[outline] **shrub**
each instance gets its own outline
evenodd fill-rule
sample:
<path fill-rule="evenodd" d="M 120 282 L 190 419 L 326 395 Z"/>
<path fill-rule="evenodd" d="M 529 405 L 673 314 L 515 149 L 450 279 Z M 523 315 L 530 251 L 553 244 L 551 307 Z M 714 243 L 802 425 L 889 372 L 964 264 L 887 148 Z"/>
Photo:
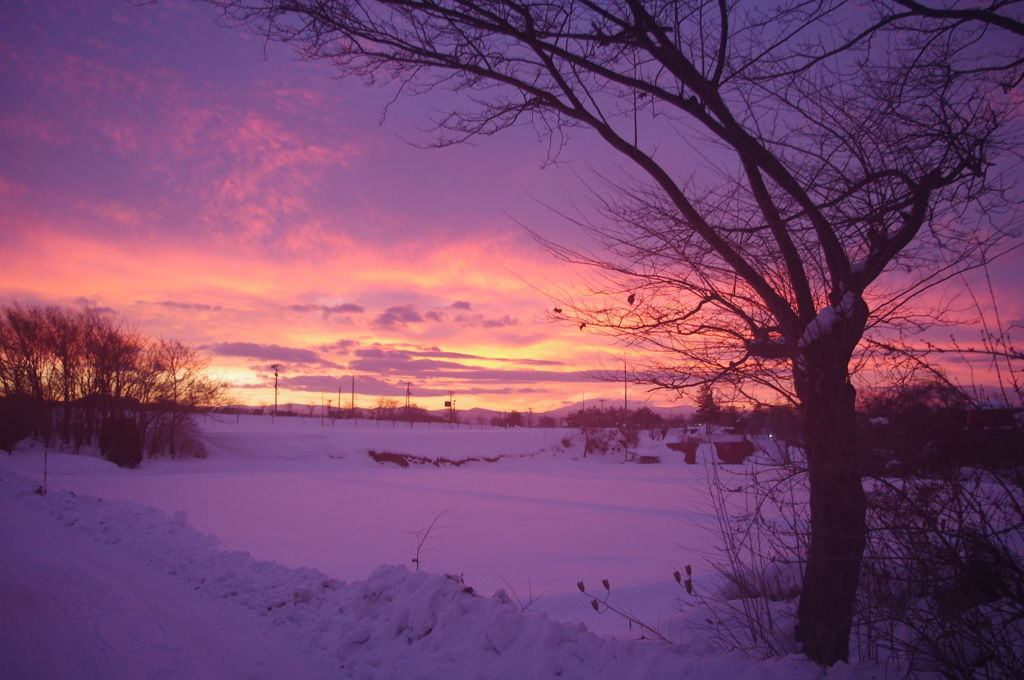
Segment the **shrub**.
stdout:
<path fill-rule="evenodd" d="M 860 628 L 863 644 L 876 656 L 887 656 L 912 671 L 937 671 L 951 679 L 983 677 L 1005 679 L 1024 677 L 1024 558 L 1019 554 L 1024 543 L 1023 469 L 1004 471 L 957 470 L 944 477 L 912 477 L 879 481 L 870 494 L 870 536 L 861 589 Z"/>
<path fill-rule="evenodd" d="M 34 425 L 39 419 L 41 408 L 27 397 L 19 396 L 0 397 L 0 449 L 11 453 L 17 443 L 31 434 Z"/>
<path fill-rule="evenodd" d="M 626 451 L 626 442 L 620 432 L 613 428 L 586 428 L 580 428 L 584 438 L 584 455 L 591 454 L 599 454 L 620 453 Z"/>
<path fill-rule="evenodd" d="M 206 458 L 207 452 L 202 440 L 202 433 L 195 418 L 195 414 L 172 409 L 156 414 L 150 423 L 147 431 L 149 456 L 156 457 L 166 452 L 172 458 Z"/>
<path fill-rule="evenodd" d="M 106 419 L 99 436 L 99 448 L 104 457 L 120 467 L 135 468 L 141 463 L 143 456 L 143 437 L 136 421 L 132 418 L 123 415 L 119 415 Z"/>

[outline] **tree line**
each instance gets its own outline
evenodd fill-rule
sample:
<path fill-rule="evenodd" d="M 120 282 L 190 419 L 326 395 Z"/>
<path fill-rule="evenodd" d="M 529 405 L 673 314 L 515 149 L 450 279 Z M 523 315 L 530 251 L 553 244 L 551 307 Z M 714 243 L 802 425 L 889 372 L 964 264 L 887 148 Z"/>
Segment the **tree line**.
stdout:
<path fill-rule="evenodd" d="M 78 451 L 84 446 L 99 446 L 106 457 L 131 468 L 141 462 L 143 451 L 150 456 L 201 457 L 206 454 L 196 434 L 194 415 L 198 409 L 220 405 L 226 398 L 226 385 L 208 374 L 209 361 L 192 346 L 176 340 L 149 337 L 121 318 L 90 307 L 79 309 L 57 306 L 26 305 L 15 302 L 0 306 L 0 449 L 11 451 L 16 443 L 26 437 L 37 436 L 49 446 L 61 445 Z"/>

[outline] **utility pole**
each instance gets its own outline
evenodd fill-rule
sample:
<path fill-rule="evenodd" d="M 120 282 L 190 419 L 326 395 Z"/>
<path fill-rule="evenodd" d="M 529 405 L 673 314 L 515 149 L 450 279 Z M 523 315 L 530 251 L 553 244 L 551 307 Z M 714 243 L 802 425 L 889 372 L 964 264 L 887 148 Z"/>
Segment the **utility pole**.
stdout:
<path fill-rule="evenodd" d="M 272 415 L 272 424 L 275 419 L 278 406 L 278 380 L 279 372 L 282 368 L 281 364 L 274 364 L 269 367 L 274 370 L 275 383 L 274 386 L 275 392 L 275 396 L 274 409 Z"/>
<path fill-rule="evenodd" d="M 628 432 L 628 367 L 625 359 L 623 363 L 624 369 L 623 379 L 624 385 L 624 397 L 623 420 L 623 432 Z M 635 460 L 631 455 L 629 451 L 628 439 L 627 437 L 626 452 L 626 460 Z"/>
<path fill-rule="evenodd" d="M 624 426 L 628 424 L 628 366 L 624 360 L 624 411 L 623 415 L 624 419 Z"/>
<path fill-rule="evenodd" d="M 325 424 L 324 417 L 324 393 L 322 389 L 321 398 L 321 424 L 322 428 L 323 428 Z"/>
<path fill-rule="evenodd" d="M 406 382 L 407 390 L 406 388 L 405 416 L 411 427 L 413 426 L 411 418 L 411 382 Z"/>
<path fill-rule="evenodd" d="M 454 407 L 455 409 L 454 391 L 449 390 L 449 399 L 444 405 L 449 408 L 449 422 L 454 424 L 455 420 L 455 416 Z"/>

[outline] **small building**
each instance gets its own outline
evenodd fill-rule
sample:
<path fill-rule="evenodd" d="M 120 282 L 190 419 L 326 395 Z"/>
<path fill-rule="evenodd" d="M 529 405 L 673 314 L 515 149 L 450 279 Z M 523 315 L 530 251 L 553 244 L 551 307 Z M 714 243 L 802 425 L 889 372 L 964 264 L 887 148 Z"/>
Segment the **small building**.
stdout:
<path fill-rule="evenodd" d="M 753 454 L 756 450 L 755 445 L 744 436 L 740 440 L 713 441 L 718 456 L 723 464 L 742 464 L 746 458 Z"/>
<path fill-rule="evenodd" d="M 982 429 L 1011 428 L 1016 425 L 1015 416 L 1022 410 L 1012 408 L 1003 402 L 995 401 L 980 402 L 967 411 L 966 429 Z"/>
<path fill-rule="evenodd" d="M 706 441 L 714 446 L 719 460 L 724 464 L 742 464 L 745 459 L 757 451 L 757 447 L 744 435 L 718 433 L 709 435 L 704 438 L 689 436 L 682 438 L 679 442 L 666 443 L 666 446 L 672 450 L 683 453 L 686 464 L 696 464 L 696 453 L 702 442 Z"/>
<path fill-rule="evenodd" d="M 696 464 L 696 452 L 701 442 L 700 438 L 688 436 L 678 442 L 666 443 L 666 445 L 669 449 L 680 452 L 684 454 L 684 459 L 686 464 Z"/>

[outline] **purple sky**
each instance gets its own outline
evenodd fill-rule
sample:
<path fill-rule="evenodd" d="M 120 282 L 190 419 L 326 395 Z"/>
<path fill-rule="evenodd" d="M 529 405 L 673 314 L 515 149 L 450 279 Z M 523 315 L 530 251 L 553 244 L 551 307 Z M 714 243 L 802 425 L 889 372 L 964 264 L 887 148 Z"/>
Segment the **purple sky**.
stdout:
<path fill-rule="evenodd" d="M 620 398 L 622 386 L 589 381 L 579 372 L 622 355 L 601 338 L 542 321 L 547 290 L 579 279 L 532 241 L 520 224 L 565 243 L 581 243 L 575 228 L 545 205 L 569 211 L 586 202 L 583 180 L 591 167 L 614 168 L 611 154 L 582 131 L 574 136 L 560 165 L 544 166 L 546 147 L 531 128 L 515 129 L 469 146 L 423 150 L 408 142 L 425 143 L 429 98 L 399 99 L 380 122 L 393 91 L 334 79 L 325 64 L 298 63 L 286 47 L 264 44 L 242 31 L 216 26 L 211 7 L 177 0 L 136 7 L 122 0 L 9 0 L 0 11 L 0 221 L 0 300 L 107 307 L 138 323 L 145 333 L 192 342 L 207 351 L 220 373 L 238 384 L 237 399 L 253 404 L 274 399 L 266 368 L 272 362 L 285 364 L 283 400 L 306 401 L 348 386 L 354 372 L 362 406 L 379 396 L 404 394 L 403 380 L 412 381 L 420 405 L 437 409 L 451 388 L 460 407 L 552 409 L 582 396 Z M 1015 292 L 1020 284 L 1021 257 L 999 270 L 998 284 Z M 1019 293 L 1008 295 L 1003 318 L 1023 319 Z"/>
<path fill-rule="evenodd" d="M 609 350 L 604 340 L 543 322 L 546 287 L 573 280 L 573 274 L 537 246 L 519 225 L 526 224 L 560 240 L 576 238 L 565 221 L 542 204 L 563 206 L 583 189 L 570 164 L 544 168 L 545 150 L 532 129 L 519 129 L 471 146 L 423 150 L 426 100 L 399 100 L 380 124 L 392 90 L 336 80 L 324 65 L 296 62 L 289 50 L 215 24 L 210 7 L 174 0 L 136 7 L 121 0 L 38 2 L 16 0 L 0 10 L 3 26 L 0 198 L 4 234 L 0 297 L 28 302 L 97 305 L 136 320 L 145 332 L 195 343 L 213 357 L 215 367 L 239 385 L 238 397 L 250 403 L 268 400 L 267 364 L 286 364 L 283 399 L 305 401 L 348 384 L 354 372 L 364 406 L 375 396 L 401 394 L 408 379 L 425 407 L 438 407 L 448 389 L 456 390 L 458 405 L 545 410 L 579 399 L 582 392 L 620 394 L 620 387 L 587 380 L 582 374 Z"/>

